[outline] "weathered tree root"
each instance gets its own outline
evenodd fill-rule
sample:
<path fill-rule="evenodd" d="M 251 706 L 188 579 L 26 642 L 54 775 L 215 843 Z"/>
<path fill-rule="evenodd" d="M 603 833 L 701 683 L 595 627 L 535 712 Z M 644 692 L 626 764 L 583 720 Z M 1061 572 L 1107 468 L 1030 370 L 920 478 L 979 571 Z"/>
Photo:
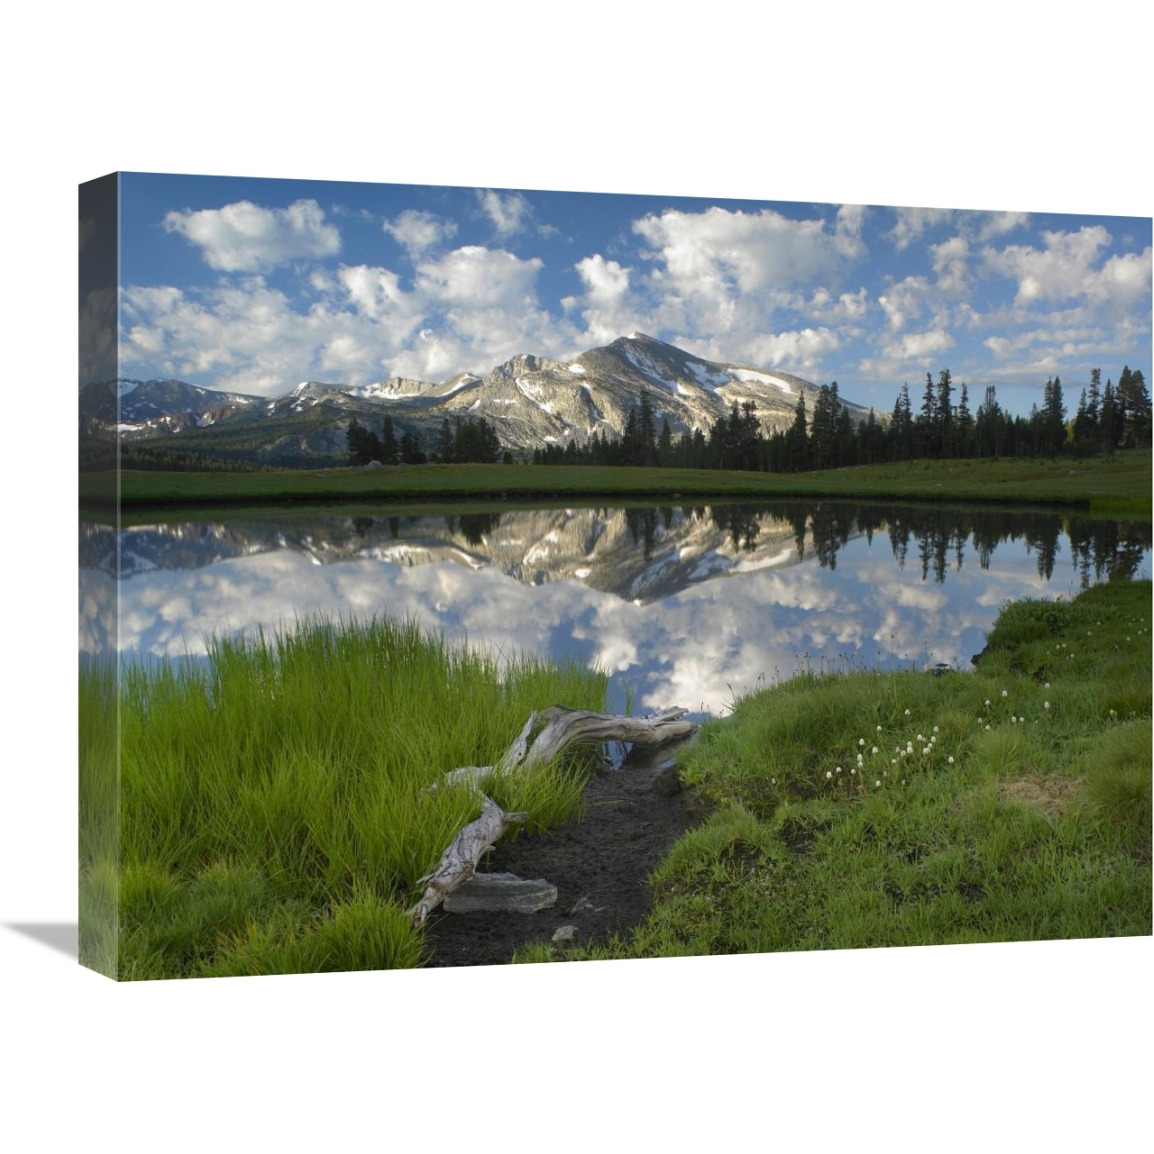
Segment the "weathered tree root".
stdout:
<path fill-rule="evenodd" d="M 482 815 L 459 831 L 433 872 L 419 879 L 426 887 L 419 901 L 408 912 L 416 927 L 451 893 L 473 875 L 483 854 L 499 840 L 511 826 L 524 822 L 527 814 L 505 812 L 479 789 L 482 781 L 491 775 L 504 776 L 528 772 L 552 761 L 570 744 L 621 741 L 653 748 L 692 733 L 695 723 L 682 720 L 687 710 L 674 707 L 647 718 L 607 715 L 555 706 L 540 714 L 534 713 L 495 767 L 463 767 L 446 773 L 434 787 L 465 783 L 478 792 L 482 801 Z M 542 720 L 544 724 L 530 744 L 530 736 Z"/>
<path fill-rule="evenodd" d="M 420 900 L 408 913 L 415 926 L 423 923 L 430 912 L 443 902 L 448 895 L 473 876 L 482 855 L 503 836 L 512 825 L 522 823 L 528 815 L 523 813 L 507 813 L 489 798 L 484 797 L 481 816 L 461 829 L 444 853 L 436 869 L 418 880 L 427 886 Z"/>

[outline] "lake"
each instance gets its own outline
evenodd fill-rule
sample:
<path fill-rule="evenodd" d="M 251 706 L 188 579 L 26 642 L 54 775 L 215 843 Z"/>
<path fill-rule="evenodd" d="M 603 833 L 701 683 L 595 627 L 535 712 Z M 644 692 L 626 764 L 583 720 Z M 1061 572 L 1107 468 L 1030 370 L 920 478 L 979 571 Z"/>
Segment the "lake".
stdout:
<path fill-rule="evenodd" d="M 1064 512 L 818 503 L 693 503 L 656 507 L 459 508 L 446 514 L 375 507 L 337 514 L 272 511 L 210 519 L 177 519 L 123 527 L 80 520 L 80 646 L 82 654 L 120 654 L 147 661 L 203 658 L 213 633 L 287 627 L 303 615 L 393 615 L 504 653 L 521 651 L 597 665 L 612 676 L 614 710 L 630 699 L 635 713 L 679 704 L 698 716 L 724 714 L 736 696 L 802 668 L 922 668 L 941 662 L 965 671 L 1005 601 L 1025 597 L 1067 597 L 1098 581 L 1150 576 L 1151 525 L 1095 519 Z"/>

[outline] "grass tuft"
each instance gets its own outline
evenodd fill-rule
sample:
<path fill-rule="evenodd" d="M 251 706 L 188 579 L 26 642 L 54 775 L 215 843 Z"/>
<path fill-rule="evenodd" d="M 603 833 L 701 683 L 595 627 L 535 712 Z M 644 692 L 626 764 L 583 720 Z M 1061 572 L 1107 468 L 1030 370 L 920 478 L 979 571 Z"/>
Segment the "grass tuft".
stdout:
<path fill-rule="evenodd" d="M 119 872 L 108 850 L 83 881 L 85 903 L 120 920 L 119 960 L 108 959 L 109 943 L 101 944 L 109 970 L 129 979 L 413 966 L 424 959 L 422 937 L 405 916 L 421 877 L 432 869 L 455 834 L 481 811 L 476 795 L 464 789 L 426 789 L 446 772 L 459 766 L 495 764 L 531 714 L 561 700 L 575 708 L 602 709 L 607 679 L 595 672 L 519 656 L 507 660 L 427 634 L 411 623 L 378 619 L 368 622 L 307 620 L 290 631 L 214 639 L 205 665 L 128 666 L 120 684 L 121 751 Z M 542 830 L 579 811 L 583 778 L 578 763 L 550 766 L 493 787 L 498 804 L 529 813 L 528 829 Z"/>

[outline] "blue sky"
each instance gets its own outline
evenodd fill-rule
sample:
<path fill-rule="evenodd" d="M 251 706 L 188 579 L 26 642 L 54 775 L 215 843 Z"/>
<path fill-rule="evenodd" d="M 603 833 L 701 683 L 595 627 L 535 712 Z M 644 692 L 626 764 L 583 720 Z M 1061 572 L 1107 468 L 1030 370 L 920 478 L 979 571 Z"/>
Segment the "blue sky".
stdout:
<path fill-rule="evenodd" d="M 843 397 L 889 411 L 904 381 L 916 402 L 927 374 L 948 366 L 956 383 L 967 382 L 973 408 L 991 383 L 1009 411 L 1027 413 L 1050 375 L 1060 375 L 1070 413 L 1094 366 L 1114 380 L 1124 364 L 1151 372 L 1151 222 L 1150 218 L 868 206 L 125 173 L 121 182 L 121 375 L 133 377 L 169 376 L 212 387 L 274 396 L 306 378 L 359 385 L 397 374 L 437 382 L 465 370 L 481 373 L 520 351 L 564 359 L 638 329 L 708 358 L 797 373 L 819 384 L 837 379 Z"/>

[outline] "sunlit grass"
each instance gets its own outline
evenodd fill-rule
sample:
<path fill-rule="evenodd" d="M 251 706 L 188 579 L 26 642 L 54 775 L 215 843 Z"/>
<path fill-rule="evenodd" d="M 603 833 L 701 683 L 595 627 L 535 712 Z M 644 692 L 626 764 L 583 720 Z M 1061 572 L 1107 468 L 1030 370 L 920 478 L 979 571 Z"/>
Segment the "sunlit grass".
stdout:
<path fill-rule="evenodd" d="M 84 965 L 112 977 L 117 971 L 117 927 L 119 824 L 118 817 L 116 663 L 82 658 L 79 689 L 78 811 L 79 915 L 79 961 Z"/>
<path fill-rule="evenodd" d="M 121 506 L 252 503 L 285 500 L 294 501 L 521 498 L 576 496 L 623 496 L 652 497 L 678 494 L 725 497 L 840 497 L 862 499 L 1090 505 L 1096 514 L 1150 519 L 1151 451 L 1131 450 L 1110 459 L 1025 459 L 917 461 L 788 474 L 708 470 L 516 465 L 432 465 L 366 469 L 287 470 L 261 473 L 122 471 L 118 484 Z M 117 492 L 114 473 L 87 475 L 91 500 L 112 502 Z"/>
<path fill-rule="evenodd" d="M 711 721 L 679 758 L 683 777 L 717 807 L 703 827 L 684 837 L 653 876 L 654 907 L 644 926 L 594 950 L 540 948 L 520 954 L 519 961 L 1008 941 L 1149 934 L 1151 930 L 1151 583 L 1141 581 L 1096 586 L 1069 603 L 1023 601 L 1003 607 L 976 673 L 935 676 L 917 672 L 806 673 L 738 700 L 730 718 Z"/>
<path fill-rule="evenodd" d="M 425 789 L 451 768 L 496 763 L 532 713 L 558 702 L 595 711 L 603 707 L 605 678 L 584 669 L 454 647 L 412 625 L 383 620 L 327 622 L 313 620 L 270 636 L 217 638 L 204 665 L 129 666 L 122 677 L 118 976 L 131 979 L 414 966 L 424 959 L 423 939 L 404 915 L 422 875 L 430 871 L 455 833 L 479 813 L 480 801 L 466 788 Z M 572 764 L 552 766 L 493 786 L 495 799 L 504 807 L 529 813 L 529 830 L 552 826 L 579 810 L 583 778 Z"/>

